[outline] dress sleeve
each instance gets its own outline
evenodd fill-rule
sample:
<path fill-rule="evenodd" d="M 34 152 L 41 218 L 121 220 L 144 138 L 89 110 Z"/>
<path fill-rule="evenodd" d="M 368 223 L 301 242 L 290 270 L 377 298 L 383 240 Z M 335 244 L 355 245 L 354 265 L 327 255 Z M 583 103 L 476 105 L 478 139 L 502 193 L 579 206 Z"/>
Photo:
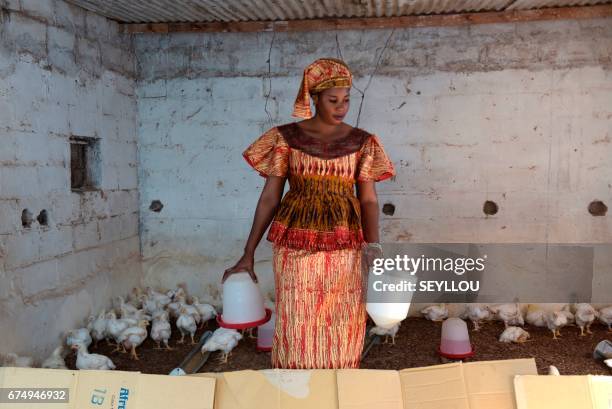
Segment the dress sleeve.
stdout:
<path fill-rule="evenodd" d="M 380 141 L 376 135 L 372 134 L 366 141 L 362 147 L 358 166 L 357 181 L 373 181 L 377 182 L 382 181 L 396 175 L 396 172 L 392 162 L 387 155 Z"/>
<path fill-rule="evenodd" d="M 255 140 L 242 154 L 248 164 L 256 170 L 262 177 L 275 176 L 287 176 L 288 172 L 289 158 L 289 146 L 282 136 L 279 130 L 275 127 L 267 131 Z"/>

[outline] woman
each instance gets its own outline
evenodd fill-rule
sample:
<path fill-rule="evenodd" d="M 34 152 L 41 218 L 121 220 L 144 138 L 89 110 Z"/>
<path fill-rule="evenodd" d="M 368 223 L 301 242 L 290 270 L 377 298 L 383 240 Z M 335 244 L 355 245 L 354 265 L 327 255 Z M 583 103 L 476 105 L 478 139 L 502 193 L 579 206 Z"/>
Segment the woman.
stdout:
<path fill-rule="evenodd" d="M 276 323 L 272 351 L 272 366 L 280 368 L 306 369 L 319 368 L 358 368 L 365 334 L 366 319 L 364 286 L 361 265 L 363 251 L 369 260 L 381 254 L 378 229 L 379 208 L 374 183 L 395 175 L 395 170 L 376 136 L 342 122 L 349 109 L 349 93 L 353 78 L 346 64 L 339 59 L 321 58 L 306 67 L 292 115 L 306 120 L 274 127 L 263 134 L 242 153 L 246 161 L 263 176 L 267 178 L 257 206 L 251 231 L 241 259 L 224 273 L 222 281 L 235 272 L 247 271 L 256 283 L 257 278 L 253 269 L 255 249 L 270 224 L 267 240 L 273 242 L 273 269 L 275 280 Z M 287 177 L 291 188 L 280 201 Z M 316 108 L 316 115 L 312 115 L 310 105 L 311 95 Z"/>

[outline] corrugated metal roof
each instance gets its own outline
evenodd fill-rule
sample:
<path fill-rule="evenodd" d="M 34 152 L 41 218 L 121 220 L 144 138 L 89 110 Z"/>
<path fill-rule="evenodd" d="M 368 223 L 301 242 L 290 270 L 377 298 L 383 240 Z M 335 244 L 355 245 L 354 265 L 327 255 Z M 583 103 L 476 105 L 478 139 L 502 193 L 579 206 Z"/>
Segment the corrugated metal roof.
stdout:
<path fill-rule="evenodd" d="M 441 14 L 489 11 L 516 10 L 555 7 L 596 5 L 612 2 L 608 0 L 67 0 L 72 3 L 122 23 L 224 22 L 298 20 L 325 18 L 376 17 L 394 17 L 416 15 Z"/>

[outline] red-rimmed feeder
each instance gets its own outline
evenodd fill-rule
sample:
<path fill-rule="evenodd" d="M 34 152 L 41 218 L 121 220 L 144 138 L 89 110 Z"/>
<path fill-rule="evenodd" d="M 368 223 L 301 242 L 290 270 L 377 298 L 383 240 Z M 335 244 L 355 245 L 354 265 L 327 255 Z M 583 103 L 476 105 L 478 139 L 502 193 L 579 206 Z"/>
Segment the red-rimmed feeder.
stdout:
<path fill-rule="evenodd" d="M 459 318 L 448 318 L 443 322 L 441 340 L 438 352 L 442 358 L 449 360 L 459 360 L 474 356 L 474 348 L 470 342 L 468 328 L 466 322 Z"/>
<path fill-rule="evenodd" d="M 264 300 L 262 294 L 258 285 L 253 282 L 249 274 L 245 272 L 233 274 L 227 278 L 223 284 L 223 312 L 216 317 L 217 322 L 220 327 L 231 329 L 247 329 L 257 327 L 269 321 L 272 315 L 272 311 L 264 307 Z"/>

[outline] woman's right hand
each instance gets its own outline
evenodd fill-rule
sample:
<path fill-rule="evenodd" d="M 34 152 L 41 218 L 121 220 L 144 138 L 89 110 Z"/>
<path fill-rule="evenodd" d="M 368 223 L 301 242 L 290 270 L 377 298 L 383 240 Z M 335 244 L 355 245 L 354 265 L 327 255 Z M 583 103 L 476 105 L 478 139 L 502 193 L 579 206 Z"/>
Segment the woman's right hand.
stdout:
<path fill-rule="evenodd" d="M 252 280 L 256 283 L 258 282 L 257 277 L 254 271 L 254 255 L 245 253 L 240 259 L 233 267 L 226 269 L 223 275 L 222 280 L 222 284 L 232 274 L 245 271 L 248 272 Z"/>

